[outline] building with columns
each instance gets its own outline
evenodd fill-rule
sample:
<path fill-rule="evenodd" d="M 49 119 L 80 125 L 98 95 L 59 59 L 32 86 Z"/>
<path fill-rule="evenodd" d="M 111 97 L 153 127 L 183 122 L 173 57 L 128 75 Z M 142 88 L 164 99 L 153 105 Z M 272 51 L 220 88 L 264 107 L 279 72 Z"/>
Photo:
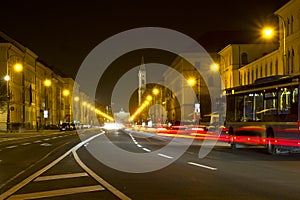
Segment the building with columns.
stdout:
<path fill-rule="evenodd" d="M 300 75 L 300 0 L 292 0 L 273 13 L 278 17 L 278 34 L 279 41 L 273 42 L 264 41 L 264 43 L 258 44 L 231 44 L 222 49 L 218 54 L 220 55 L 219 61 L 220 63 L 220 72 L 226 89 L 235 87 L 241 85 L 246 85 L 254 83 L 257 79 L 266 77 L 286 75 L 284 76 L 295 75 Z"/>

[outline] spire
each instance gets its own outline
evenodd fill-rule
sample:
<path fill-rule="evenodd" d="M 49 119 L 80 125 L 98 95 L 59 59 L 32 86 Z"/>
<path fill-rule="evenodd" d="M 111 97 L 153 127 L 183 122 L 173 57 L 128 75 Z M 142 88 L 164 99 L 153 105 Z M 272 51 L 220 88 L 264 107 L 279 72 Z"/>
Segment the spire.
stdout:
<path fill-rule="evenodd" d="M 138 98 L 138 104 L 141 105 L 141 103 L 142 97 L 146 89 L 146 70 L 144 61 L 144 57 L 142 56 L 141 62 L 141 66 L 140 64 L 138 75 L 139 81 Z"/>
<path fill-rule="evenodd" d="M 145 70 L 145 68 L 144 57 L 142 56 L 140 68 L 140 70 Z"/>

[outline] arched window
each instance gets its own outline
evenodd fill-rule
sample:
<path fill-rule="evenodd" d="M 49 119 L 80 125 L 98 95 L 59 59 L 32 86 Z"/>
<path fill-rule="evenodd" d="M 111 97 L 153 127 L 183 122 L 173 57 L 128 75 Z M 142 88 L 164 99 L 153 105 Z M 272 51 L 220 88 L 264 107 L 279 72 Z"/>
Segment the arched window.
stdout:
<path fill-rule="evenodd" d="M 242 60 L 242 65 L 244 65 L 248 64 L 248 58 L 247 53 L 243 52 L 241 56 Z"/>
<path fill-rule="evenodd" d="M 273 72 L 273 70 L 272 67 L 273 69 L 272 61 L 270 63 L 270 74 L 272 77 Z"/>

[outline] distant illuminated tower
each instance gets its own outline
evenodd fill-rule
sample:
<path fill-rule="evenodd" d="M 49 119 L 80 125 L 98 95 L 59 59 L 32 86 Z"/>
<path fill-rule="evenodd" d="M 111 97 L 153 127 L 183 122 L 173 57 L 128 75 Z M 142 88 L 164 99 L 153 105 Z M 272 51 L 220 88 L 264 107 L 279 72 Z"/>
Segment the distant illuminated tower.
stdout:
<path fill-rule="evenodd" d="M 138 74 L 139 81 L 138 98 L 138 105 L 140 106 L 142 101 L 142 97 L 146 89 L 146 70 L 144 62 L 144 57 L 142 57 L 142 59 Z"/>

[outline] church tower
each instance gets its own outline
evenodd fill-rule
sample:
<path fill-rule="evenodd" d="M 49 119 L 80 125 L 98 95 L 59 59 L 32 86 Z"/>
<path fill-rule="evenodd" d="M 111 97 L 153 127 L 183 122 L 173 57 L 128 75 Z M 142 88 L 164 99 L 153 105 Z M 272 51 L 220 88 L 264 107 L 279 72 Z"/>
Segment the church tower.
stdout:
<path fill-rule="evenodd" d="M 138 105 L 140 106 L 142 102 L 142 97 L 146 89 L 146 70 L 144 62 L 144 57 L 142 57 L 141 63 L 138 74 L 139 83 L 138 94 Z"/>

